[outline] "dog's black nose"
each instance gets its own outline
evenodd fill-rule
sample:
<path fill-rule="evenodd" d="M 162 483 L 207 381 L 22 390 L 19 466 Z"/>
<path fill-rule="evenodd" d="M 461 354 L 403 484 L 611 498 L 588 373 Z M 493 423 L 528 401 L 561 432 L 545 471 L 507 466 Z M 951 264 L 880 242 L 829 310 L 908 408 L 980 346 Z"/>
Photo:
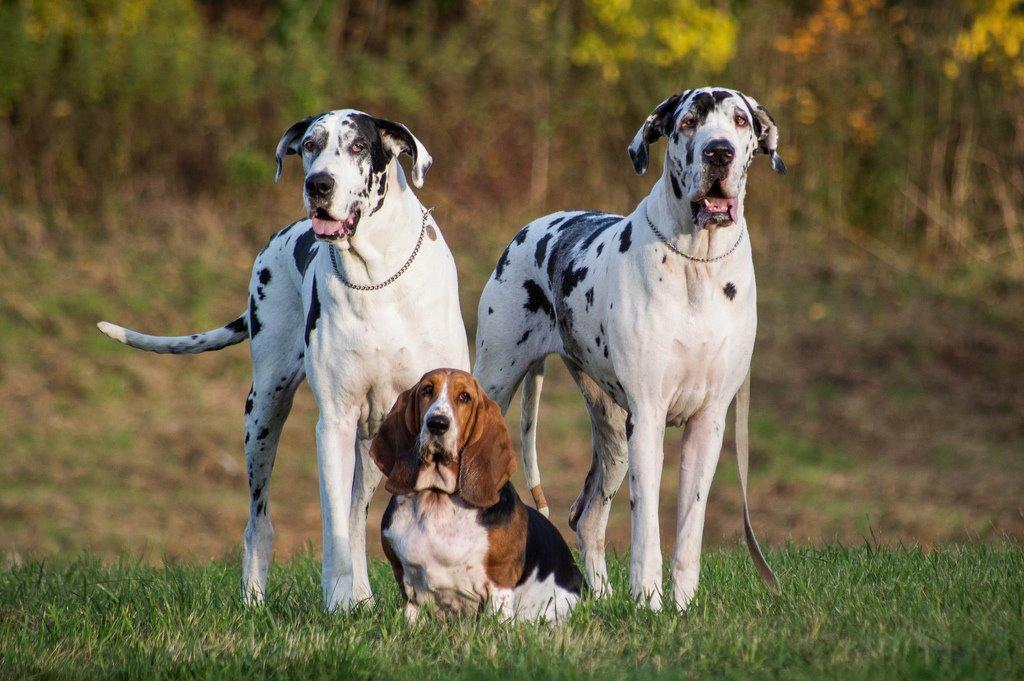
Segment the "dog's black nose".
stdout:
<path fill-rule="evenodd" d="M 305 180 L 305 185 L 308 196 L 312 198 L 325 198 L 329 196 L 334 188 L 335 182 L 329 173 L 321 172 L 310 176 Z"/>
<path fill-rule="evenodd" d="M 725 166 L 732 162 L 735 154 L 735 150 L 731 143 L 724 139 L 716 139 L 709 142 L 704 148 L 703 154 L 707 163 L 718 166 Z"/>
<path fill-rule="evenodd" d="M 435 435 L 442 435 L 450 428 L 450 419 L 446 416 L 437 414 L 429 417 L 426 422 L 426 425 L 429 432 Z"/>

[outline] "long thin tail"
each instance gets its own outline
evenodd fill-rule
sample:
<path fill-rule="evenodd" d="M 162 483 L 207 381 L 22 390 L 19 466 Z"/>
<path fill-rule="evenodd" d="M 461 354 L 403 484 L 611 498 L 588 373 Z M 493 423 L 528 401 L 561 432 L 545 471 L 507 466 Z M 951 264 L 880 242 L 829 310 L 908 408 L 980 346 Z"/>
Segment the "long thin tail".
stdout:
<path fill-rule="evenodd" d="M 104 321 L 96 324 L 100 331 L 109 337 L 132 347 L 157 353 L 184 354 L 194 354 L 221 349 L 238 343 L 248 338 L 248 327 L 247 314 L 243 313 L 233 321 L 221 327 L 200 333 L 181 336 L 159 336 L 144 334 Z"/>
<path fill-rule="evenodd" d="M 742 495 L 745 538 L 748 550 L 760 576 L 770 590 L 777 593 L 780 591 L 779 583 L 772 569 L 767 562 L 760 548 L 750 522 L 747 497 L 747 485 L 749 462 L 749 442 L 748 429 L 750 394 L 750 374 L 749 370 L 736 396 L 735 426 L 736 451 Z"/>
<path fill-rule="evenodd" d="M 522 385 L 521 411 L 520 420 L 522 456 L 526 483 L 530 489 L 537 510 L 546 517 L 550 514 L 547 501 L 540 484 L 540 475 L 537 458 L 536 438 L 540 399 L 544 376 L 544 359 L 531 365 Z"/>

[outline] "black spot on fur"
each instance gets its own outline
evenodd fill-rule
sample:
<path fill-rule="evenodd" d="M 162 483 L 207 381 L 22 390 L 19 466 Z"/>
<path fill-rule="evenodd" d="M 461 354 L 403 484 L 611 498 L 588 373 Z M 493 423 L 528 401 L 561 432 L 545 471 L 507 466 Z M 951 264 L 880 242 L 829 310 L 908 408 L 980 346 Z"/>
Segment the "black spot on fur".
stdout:
<path fill-rule="evenodd" d="M 608 346 L 609 345 L 605 344 L 603 352 L 605 358 L 607 358 L 609 357 L 609 353 Z"/>
<path fill-rule="evenodd" d="M 250 433 L 247 432 L 245 436 L 244 443 L 245 444 L 247 445 L 249 443 L 250 439 Z"/>
<path fill-rule="evenodd" d="M 577 285 L 586 279 L 588 272 L 587 266 L 575 269 L 570 265 L 563 275 L 561 291 L 563 297 L 568 297 Z"/>
<path fill-rule="evenodd" d="M 308 348 L 311 332 L 315 327 L 320 317 L 321 311 L 321 307 L 318 295 L 316 276 L 314 275 L 312 286 L 310 305 L 307 314 L 305 326 L 304 337 L 305 344 Z"/>
<path fill-rule="evenodd" d="M 243 314 L 224 327 L 228 330 L 236 333 L 246 331 L 247 329 L 246 316 Z"/>
<path fill-rule="evenodd" d="M 257 306 L 255 297 L 250 294 L 249 313 L 249 323 L 248 325 L 251 339 L 255 338 L 261 329 L 262 327 L 257 315 Z"/>
<path fill-rule="evenodd" d="M 247 399 L 245 405 L 245 414 L 247 415 L 251 413 L 253 409 L 254 405 L 253 396 L 251 392 Z"/>
<path fill-rule="evenodd" d="M 586 308 L 589 309 L 593 305 L 594 295 L 594 291 L 593 286 L 585 292 Z"/>
<path fill-rule="evenodd" d="M 366 114 L 359 113 L 350 115 L 349 119 L 352 123 L 355 133 L 355 139 L 362 141 L 367 146 L 362 154 L 367 156 L 370 162 L 370 168 L 373 173 L 380 173 L 384 171 L 391 158 L 391 154 L 383 143 L 378 125 L 374 119 Z"/>
<path fill-rule="evenodd" d="M 528 280 L 523 283 L 523 287 L 527 294 L 527 300 L 524 304 L 524 308 L 532 312 L 543 310 L 548 317 L 553 320 L 555 319 L 555 313 L 552 305 L 541 286 L 533 280 Z"/>
<path fill-rule="evenodd" d="M 518 231 L 514 238 L 514 242 L 520 246 L 526 239 L 528 235 L 528 227 L 524 227 Z"/>
<path fill-rule="evenodd" d="M 692 138 L 687 141 L 686 148 L 686 163 L 688 166 L 693 164 L 694 143 Z"/>
<path fill-rule="evenodd" d="M 265 500 L 262 500 L 257 503 L 256 510 L 256 515 L 264 515 L 266 510 L 266 504 Z"/>
<path fill-rule="evenodd" d="M 550 229 L 555 227 L 559 224 L 565 220 L 566 216 L 562 216 L 562 217 L 557 218 L 550 223 L 549 222 L 548 228 Z"/>
<path fill-rule="evenodd" d="M 624 253 L 631 247 L 631 235 L 632 227 L 631 223 L 627 223 L 620 235 L 619 240 L 620 242 L 619 251 Z"/>
<path fill-rule="evenodd" d="M 722 90 L 716 90 L 711 93 L 715 103 L 715 105 L 719 104 L 726 99 L 733 95 L 732 93 Z"/>
<path fill-rule="evenodd" d="M 492 315 L 493 313 L 493 309 L 494 308 L 490 307 L 488 309 L 488 315 Z"/>
<path fill-rule="evenodd" d="M 667 254 L 664 254 L 662 259 L 660 263 L 665 264 L 667 261 Z"/>
<path fill-rule="evenodd" d="M 509 256 L 509 250 L 510 246 L 507 246 L 504 250 L 497 263 L 494 272 L 494 278 L 499 281 L 501 280 L 504 270 L 507 265 Z"/>
<path fill-rule="evenodd" d="M 545 258 L 548 244 L 554 235 L 549 232 L 539 239 L 536 245 L 535 258 L 536 266 L 541 267 Z"/>
<path fill-rule="evenodd" d="M 521 345 L 526 342 L 530 335 L 531 330 L 527 329 L 522 336 L 516 343 L 517 346 Z"/>
<path fill-rule="evenodd" d="M 498 503 L 479 512 L 479 521 L 482 526 L 488 527 L 510 523 L 518 512 L 527 512 L 527 528 L 523 561 L 523 571 L 516 586 L 524 584 L 529 579 L 543 581 L 553 574 L 555 583 L 560 587 L 574 594 L 579 594 L 582 586 L 582 576 L 565 541 L 553 524 L 536 510 L 523 504 L 519 499 L 510 481 L 500 490 Z"/>
<path fill-rule="evenodd" d="M 264 268 L 259 271 L 258 277 L 261 284 L 265 286 L 265 285 L 269 284 L 272 278 L 271 272 L 268 268 Z"/>
<path fill-rule="evenodd" d="M 634 426 L 631 414 L 628 414 L 625 425 L 627 439 L 631 438 L 634 428 Z"/>
<path fill-rule="evenodd" d="M 301 234 L 296 240 L 293 251 L 293 255 L 296 267 L 300 274 L 304 275 L 317 250 L 316 236 L 311 228 Z"/>
<path fill-rule="evenodd" d="M 737 290 L 735 286 L 732 282 L 728 282 L 724 287 L 723 291 L 725 295 L 730 299 L 728 300 L 733 300 L 737 292 Z"/>
<path fill-rule="evenodd" d="M 697 119 L 698 124 L 703 123 L 717 104 L 714 97 L 709 93 L 705 92 L 701 92 L 696 94 L 693 98 L 690 108 L 694 113 Z"/>
<path fill-rule="evenodd" d="M 678 201 L 683 198 L 682 190 L 674 174 L 670 172 L 670 179 L 673 192 Z"/>
<path fill-rule="evenodd" d="M 596 255 L 600 256 L 603 250 L 604 245 L 603 241 L 600 245 L 599 243 L 598 246 L 596 250 Z"/>
<path fill-rule="evenodd" d="M 266 438 L 269 434 L 269 429 L 265 427 L 261 429 L 257 435 L 257 440 L 262 440 Z"/>

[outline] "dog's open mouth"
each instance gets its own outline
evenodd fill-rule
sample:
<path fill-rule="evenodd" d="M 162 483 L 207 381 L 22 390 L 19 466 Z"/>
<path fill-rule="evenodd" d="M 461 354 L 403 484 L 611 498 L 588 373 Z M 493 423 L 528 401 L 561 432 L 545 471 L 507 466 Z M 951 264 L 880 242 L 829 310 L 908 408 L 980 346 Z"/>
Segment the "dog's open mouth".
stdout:
<path fill-rule="evenodd" d="M 312 229 L 318 238 L 330 241 L 348 237 L 354 234 L 362 212 L 354 209 L 342 220 L 335 219 L 326 208 L 319 207 L 312 211 L 310 217 L 312 224 Z"/>
<path fill-rule="evenodd" d="M 704 197 L 696 201 L 691 202 L 691 209 L 694 221 L 698 227 L 705 227 L 713 223 L 717 226 L 723 226 L 735 222 L 737 218 L 737 198 L 726 198 L 720 180 L 715 180 Z"/>

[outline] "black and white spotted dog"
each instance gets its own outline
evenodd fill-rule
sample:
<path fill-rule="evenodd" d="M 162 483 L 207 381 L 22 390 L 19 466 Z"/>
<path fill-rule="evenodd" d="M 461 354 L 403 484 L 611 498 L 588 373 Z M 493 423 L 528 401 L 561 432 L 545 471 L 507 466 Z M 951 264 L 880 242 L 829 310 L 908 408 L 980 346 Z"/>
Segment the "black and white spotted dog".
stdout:
<path fill-rule="evenodd" d="M 501 256 L 479 302 L 475 376 L 504 411 L 523 379 L 522 453 L 526 478 L 539 508 L 546 507 L 539 485 L 535 437 L 544 359 L 550 354 L 560 354 L 584 395 L 591 416 L 594 458 L 585 486 L 570 510 L 570 523 L 578 533 L 586 578 L 598 595 L 609 592 L 603 547 L 610 503 L 629 467 L 632 516 L 631 593 L 656 609 L 661 607 L 662 560 L 658 519 L 659 490 L 664 456 L 662 444 L 666 425 L 685 426 L 680 469 L 676 549 L 672 564 L 673 598 L 678 609 L 686 609 L 697 588 L 705 505 L 722 444 L 728 405 L 737 396 L 737 447 L 745 500 L 746 472 L 746 426 L 750 364 L 756 329 L 756 294 L 751 249 L 743 207 L 748 167 L 757 153 L 767 154 L 777 173 L 786 169 L 776 151 L 778 132 L 771 116 L 756 101 L 735 90 L 708 86 L 670 97 L 655 108 L 628 147 L 637 174 L 647 171 L 649 144 L 664 136 L 668 141 L 662 174 L 647 197 L 626 217 L 594 212 L 558 212 L 525 225 Z M 756 544 L 744 503 L 744 522 L 748 547 L 764 579 L 774 587 L 775 579 Z"/>
<path fill-rule="evenodd" d="M 98 326 L 106 335 L 134 347 L 161 353 L 198 353 L 222 348 L 250 338 L 254 382 L 246 403 L 245 447 L 250 485 L 250 516 L 245 532 L 243 594 L 249 603 L 263 600 L 274 535 L 269 516 L 269 486 L 279 438 L 297 387 L 307 375 L 321 413 L 316 430 L 323 526 L 323 591 L 327 608 L 348 607 L 372 599 L 365 554 L 365 523 L 369 501 L 382 476 L 368 454 L 369 443 L 401 391 L 417 381 L 424 372 L 438 366 L 469 368 L 468 346 L 459 304 L 455 262 L 437 227 L 412 190 L 396 157 L 404 153 L 412 156 L 412 183 L 419 188 L 432 160 L 423 145 L 403 125 L 351 110 L 337 110 L 298 121 L 283 134 L 276 151 L 278 179 L 285 155 L 300 154 L 305 171 L 303 201 L 309 217 L 278 231 L 256 258 L 249 287 L 248 310 L 223 328 L 182 337 L 154 337 L 103 322 Z"/>

